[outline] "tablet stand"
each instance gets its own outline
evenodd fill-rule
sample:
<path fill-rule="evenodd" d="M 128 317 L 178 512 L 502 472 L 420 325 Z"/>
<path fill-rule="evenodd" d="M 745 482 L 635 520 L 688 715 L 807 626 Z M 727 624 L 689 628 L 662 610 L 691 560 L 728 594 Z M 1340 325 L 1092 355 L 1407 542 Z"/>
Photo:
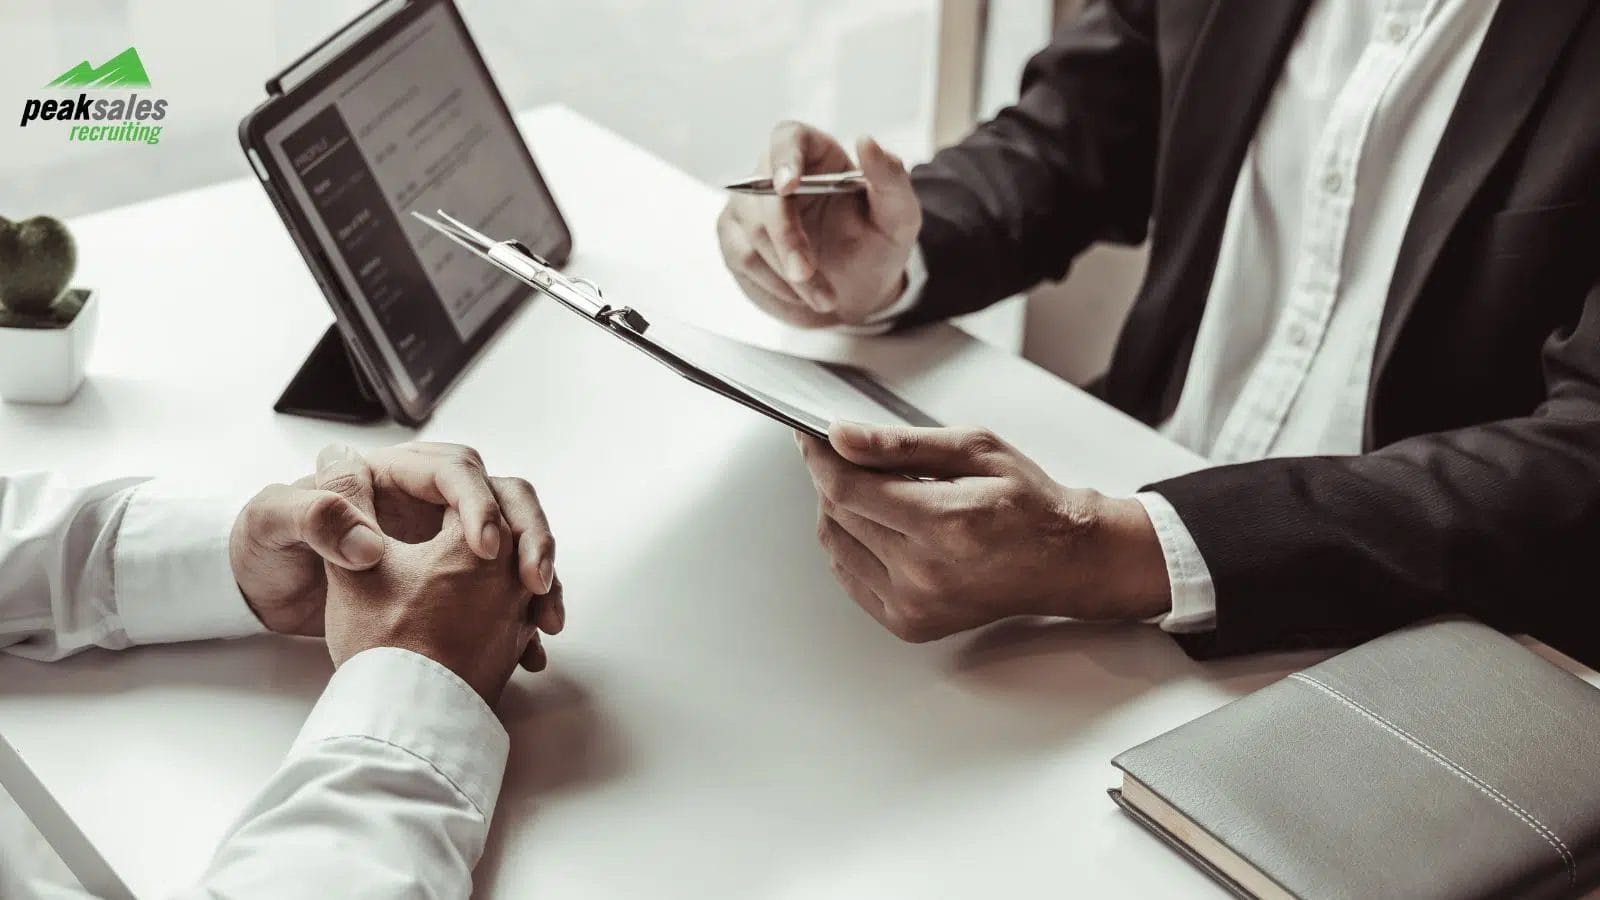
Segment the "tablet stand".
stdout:
<path fill-rule="evenodd" d="M 346 346 L 336 324 L 329 327 L 286 388 L 274 407 L 275 412 L 343 422 L 366 423 L 380 421 L 388 416 L 385 408 Z"/>

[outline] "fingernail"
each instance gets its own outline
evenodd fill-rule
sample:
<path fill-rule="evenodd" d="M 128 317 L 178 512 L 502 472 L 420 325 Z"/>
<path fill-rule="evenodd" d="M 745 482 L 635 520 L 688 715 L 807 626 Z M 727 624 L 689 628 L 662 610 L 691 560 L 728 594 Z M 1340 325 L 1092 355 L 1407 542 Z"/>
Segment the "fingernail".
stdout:
<path fill-rule="evenodd" d="M 818 313 L 825 313 L 830 310 L 820 294 L 803 284 L 796 284 L 796 292 L 808 310 Z"/>
<path fill-rule="evenodd" d="M 553 563 L 549 558 L 540 560 L 539 571 L 546 593 L 552 588 L 554 580 Z"/>
<path fill-rule="evenodd" d="M 487 554 L 489 559 L 497 559 L 500 553 L 501 545 L 501 532 L 496 524 L 491 523 L 484 526 L 481 536 L 482 547 Z"/>
<path fill-rule="evenodd" d="M 384 554 L 384 543 L 382 537 L 367 525 L 356 525 L 347 532 L 338 545 L 339 554 L 351 565 L 364 568 L 377 563 Z"/>
<path fill-rule="evenodd" d="M 356 451 L 348 445 L 343 443 L 332 443 L 323 448 L 319 453 L 317 461 L 319 470 L 335 463 L 358 458 Z"/>
<path fill-rule="evenodd" d="M 560 631 L 564 629 L 566 616 L 564 602 L 558 600 L 554 608 L 554 612 L 556 620 L 556 630 Z"/>
<path fill-rule="evenodd" d="M 854 422 L 842 421 L 835 424 L 838 437 L 845 442 L 860 447 L 868 447 L 871 442 L 870 432 L 863 426 Z"/>
<path fill-rule="evenodd" d="M 773 184 L 775 188 L 785 185 L 795 177 L 795 169 L 789 165 L 785 164 L 777 167 L 773 175 Z"/>
<path fill-rule="evenodd" d="M 812 273 L 811 267 L 806 259 L 798 254 L 793 254 L 788 257 L 787 272 L 789 280 L 793 282 L 803 282 L 809 279 Z"/>

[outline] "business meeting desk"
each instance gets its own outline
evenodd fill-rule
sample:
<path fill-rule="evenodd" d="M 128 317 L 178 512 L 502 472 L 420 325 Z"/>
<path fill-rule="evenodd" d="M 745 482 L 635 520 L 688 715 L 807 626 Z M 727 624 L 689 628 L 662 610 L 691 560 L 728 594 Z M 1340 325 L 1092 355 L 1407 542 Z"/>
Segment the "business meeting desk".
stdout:
<path fill-rule="evenodd" d="M 1302 652 L 1197 664 L 1155 628 L 1018 619 L 928 645 L 904 645 L 859 611 L 834 582 L 814 537 L 815 495 L 787 430 L 685 382 L 548 302 L 532 302 L 418 433 L 393 425 L 355 427 L 275 415 L 271 404 L 331 316 L 259 186 L 243 179 L 89 216 L 75 222 L 83 283 L 100 289 L 104 310 L 89 382 L 66 407 L 0 406 L 0 467 L 53 469 L 71 477 L 161 476 L 238 495 L 309 472 L 318 448 L 335 440 L 366 447 L 418 438 L 476 445 L 495 472 L 525 475 L 536 484 L 556 530 L 570 626 L 549 644 L 549 671 L 517 675 L 500 706 L 513 746 L 489 848 L 476 874 L 479 898 L 887 898 L 1220 895 L 1220 891 L 1113 807 L 1111 756 L 1327 655 Z M 53 665 L 0 657 L 0 731 L 26 766 L 25 780 L 43 789 L 137 895 L 155 897 L 195 879 L 230 822 L 278 764 L 332 669 L 319 641 L 267 637 L 83 654 Z M 570 271 L 597 280 L 611 298 L 774 346 L 866 364 L 943 422 L 990 425 L 1061 480 L 1121 493 L 1203 461 L 1048 373 L 947 325 L 890 339 L 792 332 L 753 311 L 722 267 L 713 232 L 721 194 L 566 108 L 542 107 L 520 121 L 576 236 Z"/>

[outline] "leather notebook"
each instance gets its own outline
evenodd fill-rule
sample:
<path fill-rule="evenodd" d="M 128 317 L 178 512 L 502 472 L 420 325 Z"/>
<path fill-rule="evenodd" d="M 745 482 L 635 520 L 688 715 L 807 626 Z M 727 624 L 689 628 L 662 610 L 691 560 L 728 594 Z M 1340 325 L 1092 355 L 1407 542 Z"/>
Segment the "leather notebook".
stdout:
<path fill-rule="evenodd" d="M 1242 897 L 1371 898 L 1559 897 L 1576 895 L 1600 882 L 1600 691 L 1489 627 L 1471 621 L 1449 620 L 1401 629 L 1300 672 L 1119 755 L 1112 763 L 1124 773 L 1124 785 L 1110 794 L 1130 815 L 1234 893 Z"/>

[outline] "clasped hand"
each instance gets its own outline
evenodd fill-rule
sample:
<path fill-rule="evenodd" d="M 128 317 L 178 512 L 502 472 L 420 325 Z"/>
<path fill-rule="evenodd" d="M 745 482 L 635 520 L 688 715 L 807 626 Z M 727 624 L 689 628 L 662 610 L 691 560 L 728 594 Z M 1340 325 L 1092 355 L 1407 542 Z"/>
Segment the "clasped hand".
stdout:
<path fill-rule="evenodd" d="M 557 634 L 566 624 L 561 585 L 554 571 L 555 540 L 533 487 L 521 478 L 490 477 L 475 450 L 455 445 L 416 442 L 359 454 L 342 446 L 329 447 L 319 456 L 317 472 L 290 485 L 271 485 L 252 498 L 236 519 L 228 546 L 234 575 L 248 604 L 269 631 L 287 634 L 325 636 L 336 665 L 369 647 L 395 646 L 416 651 L 453 670 L 492 704 L 518 661 L 529 670 L 541 670 L 547 661 L 538 633 Z"/>

